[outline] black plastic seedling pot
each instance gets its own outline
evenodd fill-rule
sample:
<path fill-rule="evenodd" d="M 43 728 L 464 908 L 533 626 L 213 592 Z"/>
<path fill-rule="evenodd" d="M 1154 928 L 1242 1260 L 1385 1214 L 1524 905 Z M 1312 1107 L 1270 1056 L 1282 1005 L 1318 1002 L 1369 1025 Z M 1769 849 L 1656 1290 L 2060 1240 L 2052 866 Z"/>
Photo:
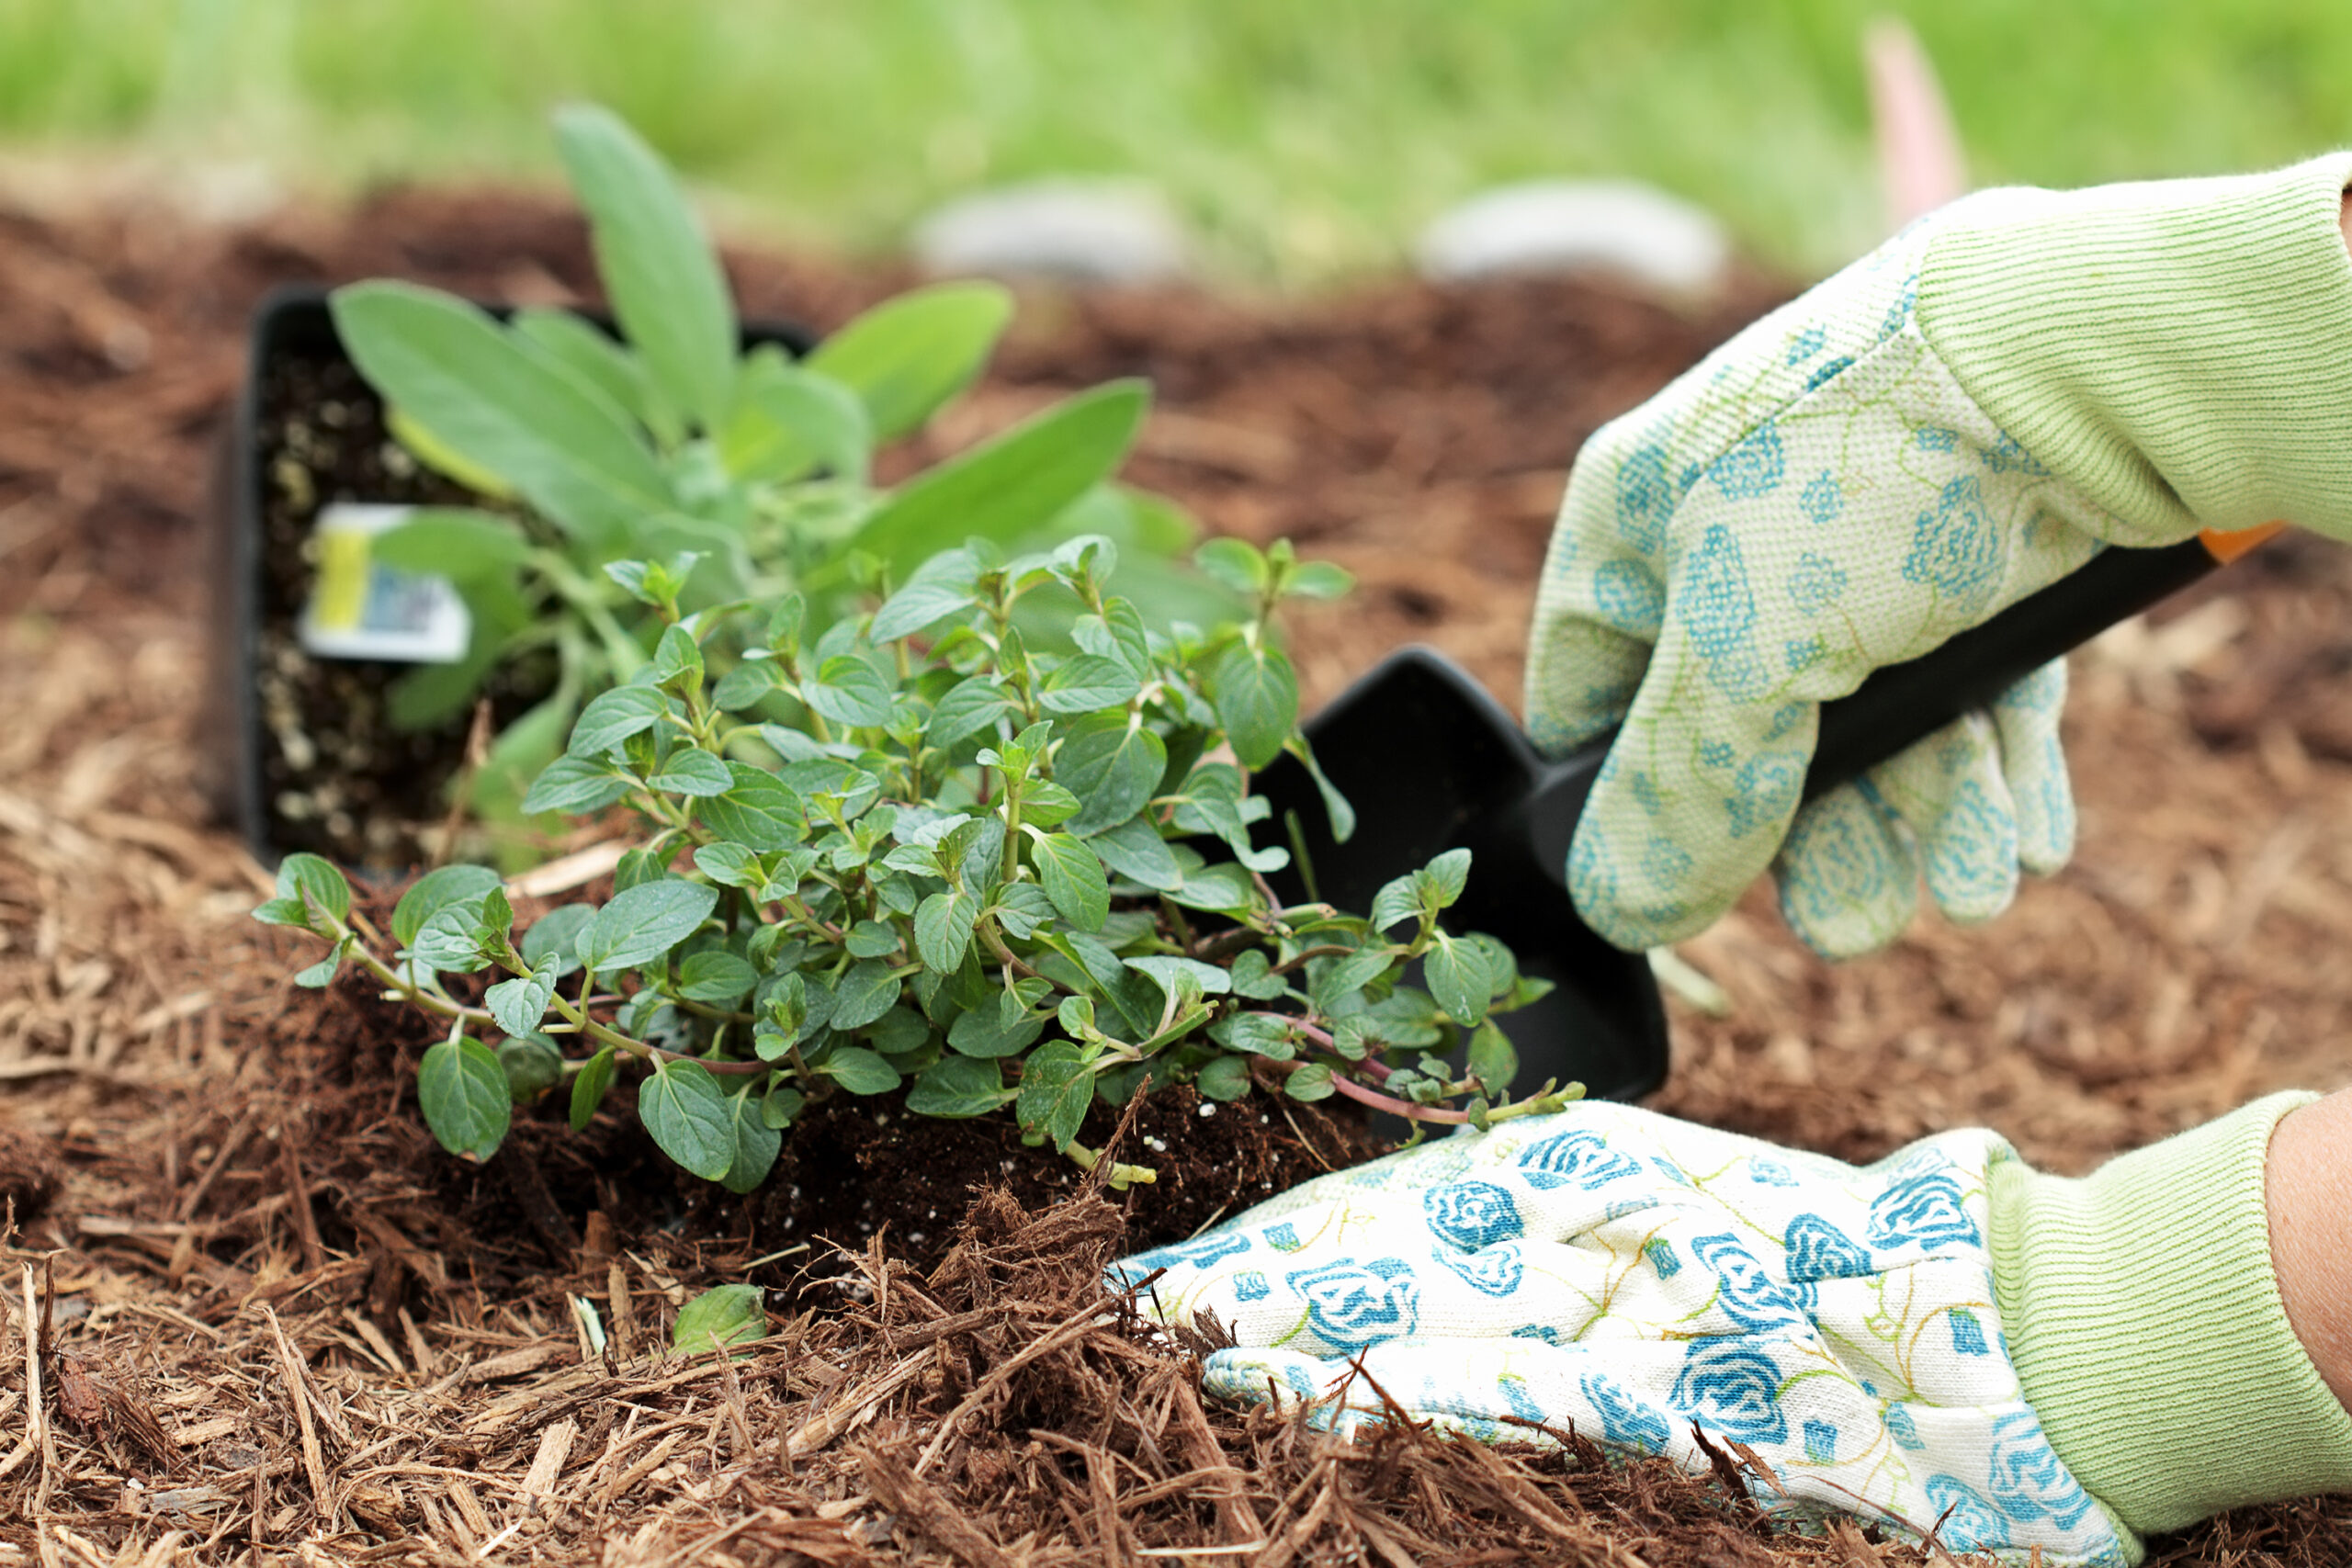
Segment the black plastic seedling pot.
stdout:
<path fill-rule="evenodd" d="M 397 729 L 387 716 L 387 694 L 415 660 L 322 653 L 303 645 L 298 626 L 320 580 L 315 525 L 327 505 L 476 505 L 481 498 L 415 463 L 386 430 L 383 407 L 343 351 L 322 288 L 300 288 L 274 292 L 257 310 L 250 334 L 250 360 L 216 475 L 212 514 L 213 620 L 210 639 L 210 795 L 219 816 L 235 825 L 265 864 L 304 850 L 368 872 L 395 873 L 424 862 L 423 837 L 447 812 L 448 787 L 466 759 L 472 713 L 424 729 Z M 493 731 L 522 714 L 554 687 L 552 657 L 501 668 L 484 688 Z M 745 344 L 775 344 L 798 355 L 813 345 L 812 335 L 789 325 L 746 328 Z"/>

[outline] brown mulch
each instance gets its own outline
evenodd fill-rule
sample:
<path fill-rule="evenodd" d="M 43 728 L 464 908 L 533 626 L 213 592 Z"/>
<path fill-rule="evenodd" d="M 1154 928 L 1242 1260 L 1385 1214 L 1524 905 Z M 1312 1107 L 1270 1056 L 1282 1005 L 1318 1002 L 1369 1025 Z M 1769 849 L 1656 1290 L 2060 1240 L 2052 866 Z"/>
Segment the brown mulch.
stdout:
<path fill-rule="evenodd" d="M 0 1563 L 274 1562 L 1307 1562 L 1874 1563 L 1929 1561 L 1911 1545 L 1770 1533 L 1744 1498 L 1653 1464 L 1614 1470 L 1590 1451 L 1498 1453 L 1402 1431 L 1353 1446 L 1198 1400 L 1187 1347 L 1159 1344 L 1094 1283 L 1126 1222 L 1098 1194 L 1034 1213 L 984 1198 L 920 1274 L 889 1248 L 766 1258 L 743 1231 L 588 1198 L 548 1140 L 553 1220 L 510 1170 L 451 1162 L 284 979 L 286 952 L 243 919 L 256 882 L 237 844 L 204 825 L 200 513 L 213 423 L 239 372 L 238 323 L 270 282 L 391 271 L 515 299 L 561 299 L 587 285 L 577 225 L 527 200 L 411 194 L 232 231 L 188 226 L 146 207 L 40 219 L 0 211 Z M 1758 897 L 1683 953 L 1728 993 L 1727 1017 L 1680 1007 L 1666 1110 L 1858 1158 L 1938 1127 L 1987 1122 L 2047 1168 L 2072 1171 L 2278 1087 L 2342 1085 L 2352 931 L 2351 569 L 2330 547 L 2274 547 L 2178 608 L 2079 656 L 2068 737 L 2084 819 L 2076 863 L 1977 932 L 1923 921 L 1888 954 L 1831 969 L 1797 948 Z M 1300 540 L 1359 571 L 1363 594 L 1295 628 L 1309 690 L 1324 696 L 1396 640 L 1438 642 L 1510 694 L 1536 562 L 1573 447 L 1770 298 L 1760 288 L 1704 320 L 1580 285 L 1525 284 L 1448 292 L 1403 284 L 1304 305 L 1164 294 L 1034 300 L 989 389 L 933 439 L 961 441 L 1065 386 L 1143 370 L 1161 390 L 1135 477 L 1184 498 L 1213 528 Z M 2245 1510 L 2154 1545 L 2160 1562 L 2318 1564 L 2352 1561 L 2352 1505 L 2324 1501 Z M 794 1305 L 741 1360 L 672 1355 L 667 1325 L 684 1299 L 756 1265 L 831 1280 L 831 1303 Z M 751 309 L 830 325 L 900 278 L 747 253 L 736 271 Z"/>

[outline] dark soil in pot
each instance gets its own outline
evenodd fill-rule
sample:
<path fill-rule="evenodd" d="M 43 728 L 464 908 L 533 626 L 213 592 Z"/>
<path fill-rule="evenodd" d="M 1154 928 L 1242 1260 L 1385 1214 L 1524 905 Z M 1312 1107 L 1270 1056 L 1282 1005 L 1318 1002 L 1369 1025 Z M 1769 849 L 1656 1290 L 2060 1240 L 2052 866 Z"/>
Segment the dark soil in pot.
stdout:
<path fill-rule="evenodd" d="M 387 710 L 388 692 L 415 666 L 393 661 L 322 657 L 305 649 L 296 630 L 318 580 L 313 528 L 321 509 L 336 502 L 477 506 L 481 498 L 419 466 L 387 432 L 381 404 L 346 358 L 283 344 L 261 365 L 254 451 L 237 459 L 257 464 L 258 533 L 252 658 L 256 732 L 251 739 L 264 837 L 277 853 L 309 851 L 354 867 L 382 870 L 418 865 L 433 858 L 428 839 L 447 814 L 449 785 L 465 761 L 474 716 L 470 710 L 423 729 L 396 727 Z M 494 671 L 483 689 L 492 735 L 553 690 L 557 671 L 551 652 L 506 664 Z"/>

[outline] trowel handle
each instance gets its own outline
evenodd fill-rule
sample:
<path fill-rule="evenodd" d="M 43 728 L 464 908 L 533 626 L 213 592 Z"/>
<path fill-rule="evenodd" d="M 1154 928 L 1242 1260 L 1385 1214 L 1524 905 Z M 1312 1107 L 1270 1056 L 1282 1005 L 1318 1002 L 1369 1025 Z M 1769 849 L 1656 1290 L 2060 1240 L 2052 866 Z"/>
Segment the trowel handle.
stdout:
<path fill-rule="evenodd" d="M 1877 765 L 1973 709 L 1984 707 L 2017 682 L 2123 620 L 2139 614 L 2270 537 L 2285 525 L 2276 524 L 2229 534 L 2212 532 L 2160 548 L 2107 548 L 2073 572 L 1916 660 L 1878 669 L 1849 696 L 1823 705 L 1814 758 L 1805 777 L 1803 796 L 1807 802 Z"/>
<path fill-rule="evenodd" d="M 1821 705 L 1815 750 L 1804 782 L 1803 799 L 1810 801 L 1892 757 L 1971 710 L 1984 707 L 2018 681 L 2115 625 L 2149 607 L 2278 533 L 2282 524 L 2224 534 L 2211 532 L 2164 548 L 2106 548 L 2079 569 L 1916 660 L 1878 669 L 1850 694 Z M 1615 737 L 1613 733 L 1546 767 L 1528 797 L 1526 821 L 1539 863 L 1559 875 L 1591 782 Z"/>

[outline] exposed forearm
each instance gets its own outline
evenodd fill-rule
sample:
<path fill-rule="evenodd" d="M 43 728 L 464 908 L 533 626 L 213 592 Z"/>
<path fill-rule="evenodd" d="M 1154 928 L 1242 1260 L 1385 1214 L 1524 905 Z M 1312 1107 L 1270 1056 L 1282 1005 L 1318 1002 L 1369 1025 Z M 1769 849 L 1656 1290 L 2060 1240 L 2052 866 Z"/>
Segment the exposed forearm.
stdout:
<path fill-rule="evenodd" d="M 2301 1107 L 2281 1119 L 2272 1135 L 2264 1175 L 2272 1262 L 2288 1319 L 2321 1376 L 2340 1401 L 2352 1410 L 2352 1089 Z"/>

